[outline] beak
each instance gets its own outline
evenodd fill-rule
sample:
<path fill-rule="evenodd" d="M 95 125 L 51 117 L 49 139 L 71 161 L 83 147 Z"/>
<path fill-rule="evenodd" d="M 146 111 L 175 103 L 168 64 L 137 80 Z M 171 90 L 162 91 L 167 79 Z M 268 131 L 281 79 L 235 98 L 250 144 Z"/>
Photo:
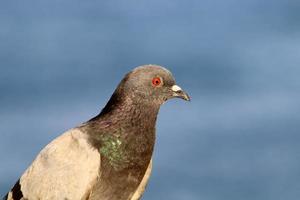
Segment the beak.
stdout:
<path fill-rule="evenodd" d="M 173 92 L 173 97 L 175 97 L 183 99 L 187 101 L 190 101 L 191 100 L 188 94 L 177 85 L 173 85 L 171 88 L 171 89 Z"/>

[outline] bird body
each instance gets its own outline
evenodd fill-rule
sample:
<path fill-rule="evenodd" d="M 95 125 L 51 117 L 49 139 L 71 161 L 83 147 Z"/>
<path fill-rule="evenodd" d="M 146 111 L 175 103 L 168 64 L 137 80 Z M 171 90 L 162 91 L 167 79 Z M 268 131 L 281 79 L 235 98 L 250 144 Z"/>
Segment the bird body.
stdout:
<path fill-rule="evenodd" d="M 13 200 L 25 198 L 26 199 L 35 200 L 42 199 L 46 200 L 61 199 L 79 200 L 84 199 L 115 199 L 109 196 L 105 198 L 98 198 L 97 195 L 103 195 L 100 191 L 107 182 L 108 180 L 99 179 L 101 169 L 101 157 L 98 151 L 88 143 L 87 134 L 81 127 L 79 128 L 71 129 L 60 136 L 47 145 L 39 154 L 28 169 L 24 173 L 13 189 L 8 195 L 8 200 L 13 199 Z M 137 187 L 133 193 L 128 195 L 129 196 L 135 195 L 136 197 L 130 200 L 139 199 L 146 185 L 146 182 L 140 185 L 140 189 Z M 151 172 L 151 164 L 148 163 L 149 170 L 147 174 L 143 174 L 147 180 Z M 109 185 L 106 191 L 107 194 L 114 185 Z M 126 187 L 125 190 L 129 191 Z M 99 185 L 101 187 L 95 187 Z M 115 193 L 110 194 L 115 195 Z"/>
<path fill-rule="evenodd" d="M 13 200 L 21 199 L 26 200 L 48 200 L 52 199 L 73 200 L 137 200 L 141 198 L 149 179 L 152 167 L 152 155 L 155 142 L 155 125 L 160 105 L 170 98 L 177 97 L 189 100 L 188 95 L 177 86 L 171 73 L 167 70 L 159 66 L 147 65 L 135 69 L 125 76 L 100 114 L 92 119 L 75 128 L 71 129 L 52 141 L 43 149 L 4 199 Z"/>

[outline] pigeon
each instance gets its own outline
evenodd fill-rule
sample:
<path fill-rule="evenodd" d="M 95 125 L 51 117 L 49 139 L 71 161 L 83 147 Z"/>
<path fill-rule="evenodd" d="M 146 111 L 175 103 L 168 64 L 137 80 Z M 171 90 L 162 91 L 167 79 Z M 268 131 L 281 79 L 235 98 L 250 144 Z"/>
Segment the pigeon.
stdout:
<path fill-rule="evenodd" d="M 59 136 L 42 149 L 35 159 L 4 198 L 6 200 L 137 200 L 141 198 L 150 176 L 152 168 L 152 155 L 155 142 L 155 126 L 160 106 L 169 99 L 176 97 L 189 101 L 189 95 L 177 85 L 170 71 L 163 67 L 156 65 L 143 65 L 134 69 L 126 75 L 119 84 L 106 105 L 97 116 L 66 132 Z"/>

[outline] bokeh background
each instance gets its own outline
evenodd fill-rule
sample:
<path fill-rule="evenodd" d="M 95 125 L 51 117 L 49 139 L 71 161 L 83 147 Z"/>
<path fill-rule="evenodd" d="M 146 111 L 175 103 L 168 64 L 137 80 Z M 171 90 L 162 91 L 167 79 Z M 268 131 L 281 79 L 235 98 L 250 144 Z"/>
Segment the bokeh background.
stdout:
<path fill-rule="evenodd" d="M 0 6 L 0 167 L 0 194 L 4 195 L 45 145 L 64 131 L 81 123 L 98 114 L 125 73 L 138 65 L 151 63 L 163 65 L 172 71 L 179 85 L 191 94 L 192 102 L 188 103 L 178 100 L 173 100 L 162 106 L 157 125 L 157 143 L 155 149 L 153 174 L 143 199 L 202 200 L 218 200 L 222 199 L 239 200 L 294 200 L 300 197 L 300 43 L 300 2 L 296 0 L 225 0 L 192 0 L 188 1 L 172 0 L 153 0 L 149 1 L 133 0 L 120 1 L 40 0 L 14 1 L 1 1 Z"/>

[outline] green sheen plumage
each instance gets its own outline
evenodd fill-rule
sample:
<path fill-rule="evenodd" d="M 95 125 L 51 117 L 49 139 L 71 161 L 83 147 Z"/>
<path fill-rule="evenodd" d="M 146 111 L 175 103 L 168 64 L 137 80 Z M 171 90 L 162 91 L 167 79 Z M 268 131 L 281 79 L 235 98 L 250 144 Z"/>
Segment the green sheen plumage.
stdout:
<path fill-rule="evenodd" d="M 107 157 L 105 158 L 109 161 L 110 165 L 116 169 L 121 165 L 127 162 L 128 162 L 128 158 L 122 147 L 122 139 L 119 139 L 121 138 L 110 135 L 104 135 L 101 139 L 102 143 L 101 141 L 102 145 L 99 147 L 99 151 L 102 156 Z"/>

